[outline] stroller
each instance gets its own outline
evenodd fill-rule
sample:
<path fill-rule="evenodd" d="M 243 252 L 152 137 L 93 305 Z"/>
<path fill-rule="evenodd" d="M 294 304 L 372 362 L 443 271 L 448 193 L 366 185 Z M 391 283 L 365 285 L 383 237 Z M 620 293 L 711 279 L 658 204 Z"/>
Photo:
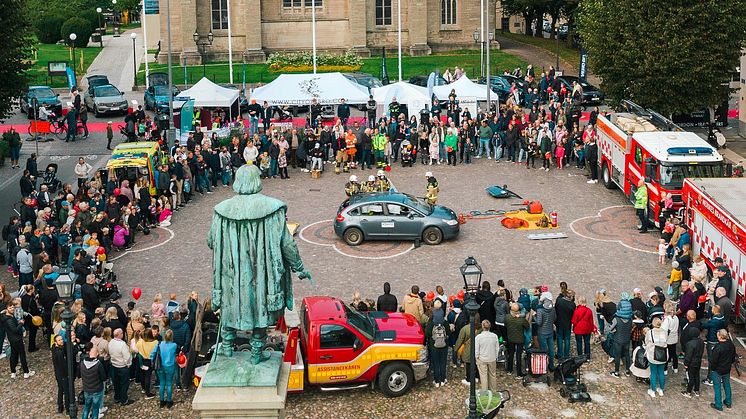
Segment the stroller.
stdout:
<path fill-rule="evenodd" d="M 62 182 L 55 176 L 58 171 L 58 165 L 55 163 L 50 163 L 46 168 L 43 174 L 43 180 L 42 185 L 47 185 L 49 193 L 55 193 L 61 186 Z"/>
<path fill-rule="evenodd" d="M 524 363 L 525 365 L 525 374 L 522 381 L 523 386 L 527 386 L 531 383 L 546 383 L 549 387 L 551 384 L 551 378 L 548 373 L 548 364 L 549 358 L 547 352 L 536 349 L 530 349 L 526 351 Z"/>
<path fill-rule="evenodd" d="M 581 380 L 580 368 L 588 359 L 584 356 L 578 356 L 573 358 L 569 358 L 561 362 L 555 372 L 555 381 L 561 382 L 560 394 L 563 398 L 567 398 L 570 403 L 581 402 L 590 402 L 591 398 L 587 391 L 587 386 Z"/>

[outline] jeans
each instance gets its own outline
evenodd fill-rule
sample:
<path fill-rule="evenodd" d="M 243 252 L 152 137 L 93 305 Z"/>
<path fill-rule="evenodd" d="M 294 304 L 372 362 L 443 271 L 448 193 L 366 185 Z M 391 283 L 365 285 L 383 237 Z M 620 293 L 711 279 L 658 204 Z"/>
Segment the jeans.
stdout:
<path fill-rule="evenodd" d="M 728 406 L 732 405 L 732 396 L 730 378 L 730 373 L 722 375 L 714 371 L 710 372 L 710 378 L 713 382 L 714 396 L 714 402 L 717 409 L 722 410 L 723 406 L 723 402 Z M 723 400 L 722 390 L 725 392 L 725 399 Z M 721 382 L 722 384 L 722 389 L 721 388 Z"/>
<path fill-rule="evenodd" d="M 431 350 L 432 361 L 432 365 L 434 380 L 437 383 L 441 383 L 445 382 L 446 378 L 447 356 L 448 351 L 447 347 L 445 348 L 435 348 Z"/>
<path fill-rule="evenodd" d="M 591 334 L 587 334 L 579 335 L 575 335 L 577 353 L 579 356 L 584 355 L 589 359 L 591 355 L 591 347 L 590 343 L 591 339 Z"/>
<path fill-rule="evenodd" d="M 627 371 L 630 367 L 630 343 L 631 342 L 627 341 L 623 343 L 618 342 L 614 342 L 614 349 L 616 356 L 614 357 L 615 365 L 615 372 L 619 372 L 619 369 L 621 361 L 624 360 L 624 364 Z"/>
<path fill-rule="evenodd" d="M 650 363 L 650 389 L 654 391 L 658 388 L 664 391 L 665 385 L 664 364 L 658 364 Z"/>
<path fill-rule="evenodd" d="M 521 148 L 520 150 L 519 148 L 519 154 L 517 162 L 522 162 L 525 158 L 527 162 L 527 152 L 525 149 Z"/>
<path fill-rule="evenodd" d="M 114 390 L 114 402 L 124 403 L 128 400 L 129 378 L 129 368 L 127 367 L 120 368 L 116 367 L 112 367 L 111 373 Z"/>
<path fill-rule="evenodd" d="M 489 143 L 490 139 L 488 138 L 480 138 L 479 141 L 479 148 L 478 157 L 481 157 L 483 152 L 484 151 L 488 158 L 490 156 Z"/>
<path fill-rule="evenodd" d="M 496 145 L 495 148 L 495 160 L 498 161 L 499 161 L 502 155 L 503 149 L 502 145 Z"/>
<path fill-rule="evenodd" d="M 678 355 L 676 351 L 676 344 L 669 344 L 668 346 L 667 344 L 668 354 L 668 359 L 665 368 L 667 371 L 669 362 L 671 362 L 674 369 L 678 369 Z"/>
<path fill-rule="evenodd" d="M 159 399 L 162 401 L 172 401 L 173 385 L 175 368 L 175 364 L 171 366 L 164 366 L 159 370 L 157 372 L 160 384 L 159 393 Z"/>
<path fill-rule="evenodd" d="M 253 134 L 258 132 L 258 123 L 259 119 L 256 117 L 250 117 L 249 132 L 250 135 L 253 136 Z"/>
<path fill-rule="evenodd" d="M 69 400 L 68 391 L 69 388 L 66 377 L 56 377 L 57 389 L 57 402 L 58 410 L 62 411 L 62 410 L 66 409 L 69 404 Z"/>
<path fill-rule="evenodd" d="M 687 392 L 691 393 L 693 391 L 700 392 L 700 367 L 691 367 L 687 369 Z"/>
<path fill-rule="evenodd" d="M 507 345 L 507 358 L 505 366 L 508 373 L 513 373 L 513 361 L 515 357 L 515 363 L 516 373 L 519 377 L 524 375 L 522 368 L 522 359 L 523 343 L 515 343 L 509 342 Z"/>
<path fill-rule="evenodd" d="M 361 166 L 361 169 L 365 167 L 367 165 L 370 169 L 371 165 L 371 150 L 370 150 L 363 148 L 361 152 L 360 162 Z"/>
<path fill-rule="evenodd" d="M 230 169 L 223 169 L 222 172 L 222 184 L 226 186 L 228 185 L 231 179 L 232 175 L 232 173 Z"/>
<path fill-rule="evenodd" d="M 103 403 L 104 391 L 92 393 L 84 392 L 85 402 L 82 414 L 82 419 L 88 419 L 89 417 L 92 419 L 98 419 L 100 409 Z"/>
<path fill-rule="evenodd" d="M 312 157 L 312 161 L 311 170 L 317 170 L 321 171 L 323 168 L 323 158 L 319 157 Z"/>
<path fill-rule="evenodd" d="M 543 335 L 539 334 L 538 338 L 541 350 L 546 351 L 548 355 L 549 365 L 549 370 L 554 370 L 554 346 L 553 335 Z"/>
<path fill-rule="evenodd" d="M 557 355 L 558 359 L 566 359 L 570 357 L 571 347 L 571 329 L 566 329 L 556 328 L 557 340 Z"/>
<path fill-rule="evenodd" d="M 20 154 L 20 147 L 11 147 L 10 150 L 10 155 L 11 161 L 16 162 L 19 160 Z"/>
<path fill-rule="evenodd" d="M 508 146 L 507 157 L 508 161 L 515 161 L 516 149 L 516 144 L 514 143 L 515 144 L 511 144 Z"/>
<path fill-rule="evenodd" d="M 277 176 L 278 172 L 278 164 L 277 159 L 272 158 L 270 161 L 270 175 L 273 177 Z"/>

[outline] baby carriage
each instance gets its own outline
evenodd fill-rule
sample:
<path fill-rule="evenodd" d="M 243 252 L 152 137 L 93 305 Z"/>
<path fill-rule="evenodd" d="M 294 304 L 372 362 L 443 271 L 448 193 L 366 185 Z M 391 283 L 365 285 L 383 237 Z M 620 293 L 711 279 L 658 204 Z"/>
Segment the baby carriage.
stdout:
<path fill-rule="evenodd" d="M 633 350 L 632 360 L 632 364 L 630 367 L 630 371 L 635 378 L 637 382 L 649 384 L 650 380 L 650 371 L 649 362 L 646 356 L 645 349 L 641 346 L 639 346 Z"/>
<path fill-rule="evenodd" d="M 569 358 L 561 362 L 555 372 L 555 381 L 561 382 L 560 394 L 563 398 L 567 398 L 570 403 L 581 402 L 590 402 L 591 398 L 587 391 L 587 386 L 581 380 L 580 368 L 588 359 L 584 356 L 578 356 L 573 358 Z"/>
<path fill-rule="evenodd" d="M 61 185 L 61 180 L 57 179 L 56 174 L 58 170 L 58 165 L 55 163 L 50 163 L 46 168 L 43 174 L 43 180 L 42 185 L 47 185 L 49 193 L 55 193 L 59 189 Z"/>
<path fill-rule="evenodd" d="M 509 390 L 503 390 L 495 392 L 488 390 L 477 390 L 476 395 L 476 402 L 477 414 L 479 419 L 491 419 L 495 418 L 501 409 L 505 407 L 506 402 L 510 400 L 511 396 Z M 465 403 L 468 409 L 470 400 L 467 397 Z"/>
<path fill-rule="evenodd" d="M 525 358 L 525 374 L 522 381 L 523 386 L 527 386 L 531 383 L 546 383 L 548 386 L 551 385 L 551 378 L 548 373 L 548 360 L 549 360 L 547 352 L 536 349 L 530 349 L 526 351 Z"/>

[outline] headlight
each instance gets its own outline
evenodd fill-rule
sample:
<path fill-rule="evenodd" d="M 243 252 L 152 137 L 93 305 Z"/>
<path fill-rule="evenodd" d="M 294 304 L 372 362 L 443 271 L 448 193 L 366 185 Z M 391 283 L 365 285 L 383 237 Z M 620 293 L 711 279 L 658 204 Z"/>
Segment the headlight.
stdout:
<path fill-rule="evenodd" d="M 417 353 L 417 362 L 426 362 L 428 359 L 428 351 L 426 347 L 422 347 L 424 348 L 419 349 Z"/>
<path fill-rule="evenodd" d="M 446 220 L 445 223 L 451 226 L 454 226 L 458 224 L 458 220 Z"/>

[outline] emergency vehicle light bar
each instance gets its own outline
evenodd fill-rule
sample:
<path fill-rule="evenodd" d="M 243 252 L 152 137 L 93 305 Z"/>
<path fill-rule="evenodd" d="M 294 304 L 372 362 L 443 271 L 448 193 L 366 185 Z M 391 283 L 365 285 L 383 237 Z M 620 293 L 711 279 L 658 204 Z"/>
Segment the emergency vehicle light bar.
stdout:
<path fill-rule="evenodd" d="M 667 149 L 668 154 L 673 156 L 674 154 L 679 156 L 684 155 L 713 155 L 714 149 L 707 147 L 673 147 Z"/>

